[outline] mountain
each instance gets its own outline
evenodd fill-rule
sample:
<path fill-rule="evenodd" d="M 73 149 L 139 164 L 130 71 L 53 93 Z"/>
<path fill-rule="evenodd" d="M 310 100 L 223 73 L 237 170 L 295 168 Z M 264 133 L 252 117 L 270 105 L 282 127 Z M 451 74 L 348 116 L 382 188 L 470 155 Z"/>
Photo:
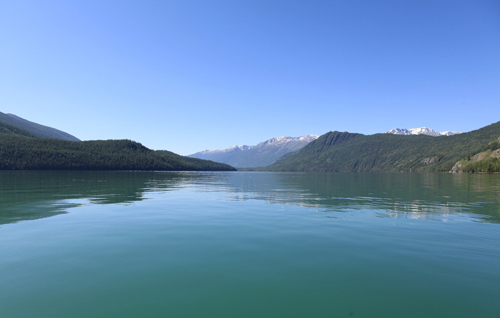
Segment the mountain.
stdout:
<path fill-rule="evenodd" d="M 240 145 L 236 145 L 238 146 L 233 146 L 226 149 L 218 150 L 208 150 L 202 151 L 188 156 L 203 159 L 205 159 L 205 157 L 212 157 L 211 161 L 212 160 L 217 161 L 219 160 L 215 160 L 219 157 L 223 157 L 232 154 L 241 152 L 252 148 L 254 146 Z"/>
<path fill-rule="evenodd" d="M 142 144 L 128 140 L 69 141 L 51 138 L 43 138 L 35 137 L 29 132 L 7 124 L 0 122 L 0 170 L 151 170 L 174 171 L 230 171 L 237 170 L 228 165 L 211 161 L 185 157 L 168 151 L 156 151 L 146 148 Z"/>
<path fill-rule="evenodd" d="M 385 134 L 365 135 L 353 133 L 335 131 L 323 135 L 300 150 L 296 152 L 285 155 L 269 166 L 260 170 L 277 171 L 321 171 L 344 172 L 405 172 L 450 171 L 456 162 L 476 153 L 484 146 L 497 139 L 500 135 L 500 122 L 498 122 L 471 132 L 448 136 L 434 137 L 423 135 L 405 135 Z"/>
<path fill-rule="evenodd" d="M 430 128 L 426 127 L 420 127 L 422 128 L 417 128 L 405 129 L 395 128 L 386 132 L 387 134 L 406 135 L 419 135 L 438 136 L 450 136 L 462 133 L 460 132 L 447 131 L 443 132 L 438 132 Z"/>
<path fill-rule="evenodd" d="M 65 132 L 46 126 L 41 125 L 27 120 L 12 114 L 5 114 L 0 111 L 0 123 L 2 123 L 25 131 L 29 133 L 35 137 L 46 138 L 51 138 L 65 140 L 76 141 L 80 141 L 79 139 Z"/>
<path fill-rule="evenodd" d="M 296 137 L 278 137 L 270 139 L 253 146 L 235 146 L 221 150 L 207 150 L 190 155 L 188 157 L 210 160 L 227 164 L 236 167 L 258 167 L 267 166 L 285 154 L 296 151 L 302 148 L 312 141 L 319 137 L 315 135 L 306 135 L 308 136 Z"/>
<path fill-rule="evenodd" d="M 30 133 L 29 132 L 10 125 L 0 122 L 0 135 L 13 135 L 31 137 L 36 137 Z"/>

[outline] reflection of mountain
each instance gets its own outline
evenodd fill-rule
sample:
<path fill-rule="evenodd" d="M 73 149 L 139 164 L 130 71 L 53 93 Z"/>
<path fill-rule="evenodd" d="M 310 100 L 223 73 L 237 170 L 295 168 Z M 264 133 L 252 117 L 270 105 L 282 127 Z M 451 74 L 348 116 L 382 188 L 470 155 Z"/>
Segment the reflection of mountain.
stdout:
<path fill-rule="evenodd" d="M 478 216 L 488 222 L 500 223 L 500 186 L 497 175 L 416 174 L 336 173 L 239 173 L 227 174 L 226 191 L 237 192 L 229 200 L 264 200 L 270 203 L 290 204 L 318 209 L 327 212 L 343 212 L 364 210 L 385 211 L 382 217 L 443 220 L 458 214 L 465 213 Z"/>
<path fill-rule="evenodd" d="M 24 220 L 30 220 L 48 217 L 64 213 L 69 208 L 87 203 L 96 204 L 106 204 L 129 203 L 136 201 L 144 200 L 144 193 L 148 191 L 169 191 L 192 178 L 190 174 L 178 172 L 86 171 L 0 171 L 0 224 L 12 223 Z M 203 180 L 203 172 L 197 175 L 198 180 Z"/>
<path fill-rule="evenodd" d="M 288 204 L 316 209 L 323 212 L 341 212 L 374 211 L 379 217 L 443 220 L 465 213 L 487 222 L 500 223 L 500 183 L 497 175 L 475 174 L 429 174 L 321 173 L 215 172 L 168 172 L 96 171 L 0 171 L 0 224 L 43 218 L 63 213 L 69 208 L 84 204 L 127 204 L 146 199 L 151 194 L 185 188 L 195 191 L 220 193 L 225 200 L 261 200 L 273 204 Z"/>

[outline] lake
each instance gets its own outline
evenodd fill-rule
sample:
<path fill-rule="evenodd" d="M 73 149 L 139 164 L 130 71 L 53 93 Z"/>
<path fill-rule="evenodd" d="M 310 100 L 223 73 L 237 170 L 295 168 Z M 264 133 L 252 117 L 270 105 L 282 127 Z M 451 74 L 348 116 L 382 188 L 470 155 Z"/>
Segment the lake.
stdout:
<path fill-rule="evenodd" d="M 500 175 L 474 174 L 304 173 L 221 172 L 148 172 L 0 171 L 0 317 L 205 317 L 454 317 L 500 317 Z"/>

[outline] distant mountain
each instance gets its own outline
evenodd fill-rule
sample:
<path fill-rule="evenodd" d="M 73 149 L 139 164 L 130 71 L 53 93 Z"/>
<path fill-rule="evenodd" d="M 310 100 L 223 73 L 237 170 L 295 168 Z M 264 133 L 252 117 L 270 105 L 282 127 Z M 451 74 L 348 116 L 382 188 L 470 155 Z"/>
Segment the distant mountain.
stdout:
<path fill-rule="evenodd" d="M 315 135 L 306 135 L 308 136 L 296 137 L 278 137 L 270 139 L 253 146 L 241 145 L 243 146 L 234 146 L 226 149 L 218 150 L 207 150 L 190 155 L 188 157 L 210 160 L 217 162 L 228 164 L 235 167 L 244 168 L 267 166 L 285 154 L 296 151 L 302 148 L 312 141 L 319 137 Z"/>
<path fill-rule="evenodd" d="M 2 122 L 0 122 L 0 135 L 13 135 L 31 137 L 35 137 L 35 136 L 27 131 L 18 128 L 4 123 Z"/>
<path fill-rule="evenodd" d="M 390 134 L 403 135 L 419 135 L 438 136 L 450 136 L 462 133 L 460 132 L 447 131 L 443 132 L 438 132 L 430 128 L 426 127 L 420 127 L 422 128 L 417 128 L 405 129 L 395 128 L 386 132 L 386 133 Z"/>
<path fill-rule="evenodd" d="M 51 138 L 64 140 L 75 141 L 80 141 L 79 139 L 65 132 L 46 126 L 41 125 L 27 120 L 17 116 L 13 114 L 5 114 L 0 111 L 0 123 L 1 123 L 20 129 L 29 133 L 35 137 L 44 138 Z"/>
<path fill-rule="evenodd" d="M 477 130 L 442 138 L 436 138 L 424 135 L 403 135 L 385 134 L 365 135 L 353 133 L 335 131 L 323 135 L 300 150 L 296 152 L 285 155 L 269 166 L 259 170 L 276 171 L 320 171 L 343 172 L 417 172 L 450 171 L 457 162 L 465 158 L 469 158 L 475 154 L 486 151 L 488 152 L 479 156 L 489 156 L 490 160 L 474 164 L 473 170 L 489 172 L 498 171 L 497 159 L 493 153 L 497 144 L 492 142 L 500 138 L 500 121 Z M 463 167 L 469 162 L 464 162 Z"/>
<path fill-rule="evenodd" d="M 233 153 L 236 153 L 247 150 L 252 148 L 254 146 L 240 145 L 236 145 L 238 146 L 233 146 L 226 149 L 218 150 L 208 150 L 202 151 L 188 156 L 195 157 L 195 155 L 206 156 L 222 156 Z"/>

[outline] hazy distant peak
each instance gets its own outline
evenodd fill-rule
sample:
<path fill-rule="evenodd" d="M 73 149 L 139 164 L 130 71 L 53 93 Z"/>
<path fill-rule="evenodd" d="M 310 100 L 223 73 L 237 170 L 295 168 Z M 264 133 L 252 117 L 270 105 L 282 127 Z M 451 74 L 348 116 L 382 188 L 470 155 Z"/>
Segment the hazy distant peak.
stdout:
<path fill-rule="evenodd" d="M 38 124 L 39 123 L 32 122 L 20 117 L 13 114 L 7 114 L 0 112 L 0 122 L 17 128 L 25 131 L 36 137 L 45 138 L 50 138 L 66 140 L 75 141 L 80 141 L 79 139 L 63 131 L 50 127 Z"/>
<path fill-rule="evenodd" d="M 419 135 L 438 136 L 449 136 L 459 134 L 462 132 L 444 131 L 446 132 L 438 132 L 430 128 L 426 127 L 421 127 L 419 128 L 403 129 L 399 128 L 395 128 L 386 132 L 386 133 L 390 134 L 403 135 Z"/>
<path fill-rule="evenodd" d="M 196 153 L 197 154 L 203 155 L 216 154 L 220 154 L 230 152 L 235 152 L 244 151 L 249 149 L 253 147 L 254 146 L 242 145 L 237 145 L 224 149 L 210 150 L 206 150 Z"/>
<path fill-rule="evenodd" d="M 305 135 L 307 136 L 293 137 L 282 136 L 269 139 L 254 146 L 233 146 L 225 149 L 217 150 L 206 150 L 188 156 L 190 157 L 212 160 L 218 162 L 227 163 L 236 167 L 255 167 L 268 165 L 283 155 L 300 149 L 312 141 L 317 139 L 320 136 L 314 135 Z"/>
<path fill-rule="evenodd" d="M 310 134 L 312 135 L 308 135 L 299 137 L 290 137 L 284 136 L 276 137 L 260 143 L 256 146 L 263 144 L 274 144 L 287 143 L 293 141 L 311 142 L 312 141 L 318 138 L 319 138 L 319 136 Z"/>

